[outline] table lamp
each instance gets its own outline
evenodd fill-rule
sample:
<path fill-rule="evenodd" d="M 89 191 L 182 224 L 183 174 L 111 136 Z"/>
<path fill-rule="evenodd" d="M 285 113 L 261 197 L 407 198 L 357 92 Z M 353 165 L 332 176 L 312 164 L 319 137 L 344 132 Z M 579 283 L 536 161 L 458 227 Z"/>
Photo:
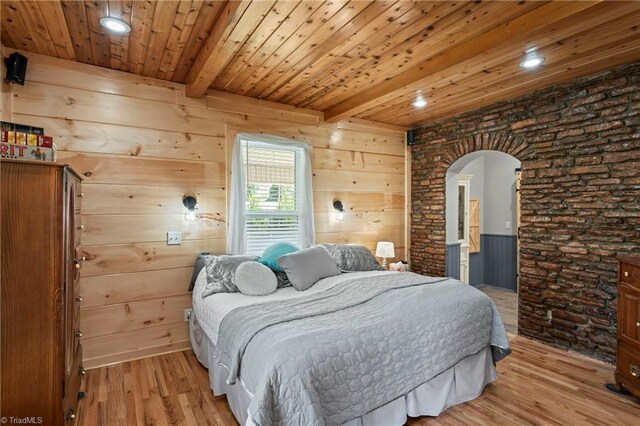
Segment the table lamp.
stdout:
<path fill-rule="evenodd" d="M 376 257 L 381 257 L 383 260 L 382 266 L 387 270 L 387 265 L 386 258 L 395 258 L 394 245 L 392 242 L 383 242 L 381 241 L 377 243 L 376 252 Z"/>

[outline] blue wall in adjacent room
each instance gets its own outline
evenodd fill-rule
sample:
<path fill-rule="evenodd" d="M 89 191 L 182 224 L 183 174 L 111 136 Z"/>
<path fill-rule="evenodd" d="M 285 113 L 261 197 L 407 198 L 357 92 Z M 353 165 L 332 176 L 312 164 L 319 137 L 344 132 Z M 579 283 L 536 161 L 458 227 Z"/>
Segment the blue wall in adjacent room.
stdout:
<path fill-rule="evenodd" d="M 516 255 L 517 245 L 516 236 L 487 234 L 481 234 L 480 253 L 470 254 L 469 265 L 469 284 L 474 286 L 485 284 L 517 291 L 517 259 Z M 446 275 L 453 278 L 460 279 L 460 243 L 451 243 L 446 245 Z"/>
<path fill-rule="evenodd" d="M 517 240 L 516 236 L 506 235 L 482 234 L 481 236 L 480 253 L 470 254 L 470 284 L 475 286 L 482 284 L 486 284 L 512 290 L 517 292 L 517 259 L 516 255 L 517 245 Z"/>
<path fill-rule="evenodd" d="M 446 255 L 445 272 L 446 276 L 458 279 L 460 278 L 460 243 L 450 243 L 446 245 Z"/>

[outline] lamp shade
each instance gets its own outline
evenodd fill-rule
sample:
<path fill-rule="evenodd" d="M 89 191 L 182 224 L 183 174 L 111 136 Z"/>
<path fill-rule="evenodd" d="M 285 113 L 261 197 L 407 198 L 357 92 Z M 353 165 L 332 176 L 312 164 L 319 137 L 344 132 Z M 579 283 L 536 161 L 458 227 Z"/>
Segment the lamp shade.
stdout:
<path fill-rule="evenodd" d="M 378 242 L 377 244 L 376 251 L 376 255 L 377 257 L 386 258 L 391 258 L 395 257 L 394 246 L 395 245 L 391 242 Z"/>

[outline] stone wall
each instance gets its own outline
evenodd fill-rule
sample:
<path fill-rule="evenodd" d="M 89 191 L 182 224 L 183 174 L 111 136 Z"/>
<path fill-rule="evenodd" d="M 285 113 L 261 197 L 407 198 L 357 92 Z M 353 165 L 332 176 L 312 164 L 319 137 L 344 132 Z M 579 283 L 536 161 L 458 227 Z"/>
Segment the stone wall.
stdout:
<path fill-rule="evenodd" d="M 412 150 L 412 195 L 411 258 L 413 270 L 432 275 L 443 275 L 445 270 L 445 176 L 448 166 L 461 157 L 476 150 L 498 150 L 512 155 L 522 162 L 519 334 L 609 361 L 615 360 L 617 254 L 640 254 L 640 62 L 512 100 L 430 124 L 416 130 L 416 144 Z"/>

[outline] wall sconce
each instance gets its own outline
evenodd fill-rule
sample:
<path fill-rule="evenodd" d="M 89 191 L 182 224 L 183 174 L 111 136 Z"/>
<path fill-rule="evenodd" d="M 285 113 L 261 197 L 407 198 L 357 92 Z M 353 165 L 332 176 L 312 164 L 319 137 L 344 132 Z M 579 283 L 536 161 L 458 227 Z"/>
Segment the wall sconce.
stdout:
<path fill-rule="evenodd" d="M 344 207 L 341 201 L 337 200 L 336 199 L 333 203 L 333 207 L 338 213 L 338 218 L 339 220 L 343 220 L 344 218 Z"/>
<path fill-rule="evenodd" d="M 198 215 L 196 211 L 198 207 L 197 204 L 197 200 L 195 196 L 188 195 L 183 197 L 182 201 L 183 205 L 187 208 L 187 212 L 185 214 L 185 220 L 191 221 L 195 221 L 198 217 Z"/>

